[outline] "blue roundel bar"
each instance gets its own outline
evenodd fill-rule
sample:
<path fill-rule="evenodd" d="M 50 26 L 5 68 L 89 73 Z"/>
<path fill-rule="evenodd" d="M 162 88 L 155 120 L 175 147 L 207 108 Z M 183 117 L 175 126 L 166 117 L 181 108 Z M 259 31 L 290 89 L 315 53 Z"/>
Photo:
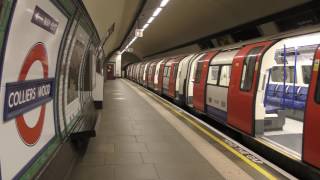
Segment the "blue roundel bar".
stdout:
<path fill-rule="evenodd" d="M 5 122 L 10 120 L 39 106 L 52 100 L 54 96 L 54 78 L 47 79 L 41 79 L 21 81 L 9 83 L 6 83 L 4 108 L 4 112 L 3 117 Z"/>

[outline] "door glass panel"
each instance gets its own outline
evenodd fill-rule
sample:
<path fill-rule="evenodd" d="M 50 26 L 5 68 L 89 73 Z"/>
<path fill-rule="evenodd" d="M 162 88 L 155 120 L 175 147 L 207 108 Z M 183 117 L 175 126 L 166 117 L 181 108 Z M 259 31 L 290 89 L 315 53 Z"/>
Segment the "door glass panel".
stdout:
<path fill-rule="evenodd" d="M 242 76 L 241 81 L 241 85 L 240 89 L 243 91 L 247 91 L 251 90 L 252 85 L 254 77 L 255 68 L 256 64 L 256 59 L 258 54 L 262 48 L 263 47 L 257 47 L 250 50 L 250 51 L 244 61 L 243 66 Z"/>
<path fill-rule="evenodd" d="M 229 65 L 225 65 L 221 67 L 221 71 L 220 76 L 219 85 L 222 86 L 228 87 L 229 86 L 231 71 L 231 66 Z"/>
<path fill-rule="evenodd" d="M 210 66 L 208 80 L 208 84 L 215 85 L 217 85 L 218 81 L 219 71 L 220 67 L 218 66 Z"/>
<path fill-rule="evenodd" d="M 203 62 L 198 62 L 197 65 L 195 76 L 195 83 L 199 83 L 201 78 L 201 74 L 203 67 Z"/>
<path fill-rule="evenodd" d="M 170 77 L 171 70 L 171 66 L 169 67 L 168 68 L 167 73 L 167 77 Z"/>

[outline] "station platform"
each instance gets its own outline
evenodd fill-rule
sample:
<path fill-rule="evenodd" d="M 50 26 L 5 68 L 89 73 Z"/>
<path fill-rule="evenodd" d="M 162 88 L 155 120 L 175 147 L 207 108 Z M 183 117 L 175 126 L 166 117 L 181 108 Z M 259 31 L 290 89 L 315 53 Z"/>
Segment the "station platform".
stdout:
<path fill-rule="evenodd" d="M 105 82 L 104 102 L 103 109 L 97 124 L 97 137 L 91 139 L 85 154 L 77 163 L 70 175 L 70 179 L 79 180 L 162 180 L 196 180 L 231 179 L 293 179 L 295 178 L 273 165 L 244 147 L 229 139 L 219 132 L 197 121 L 197 118 L 138 85 L 124 79 L 118 79 Z"/>

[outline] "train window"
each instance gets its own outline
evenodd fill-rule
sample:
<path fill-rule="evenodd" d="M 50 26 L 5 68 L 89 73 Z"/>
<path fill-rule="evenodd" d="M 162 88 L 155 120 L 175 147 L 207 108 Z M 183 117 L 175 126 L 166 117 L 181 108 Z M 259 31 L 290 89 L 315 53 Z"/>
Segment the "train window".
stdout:
<path fill-rule="evenodd" d="M 286 74 L 284 77 L 284 67 L 282 66 L 274 66 L 273 68 L 272 66 L 271 75 L 271 80 L 274 82 L 284 82 L 284 78 L 286 78 L 286 83 L 293 83 L 294 81 L 294 66 L 287 66 L 285 70 L 286 70 Z"/>
<path fill-rule="evenodd" d="M 195 76 L 195 83 L 199 83 L 201 78 L 201 74 L 203 66 L 203 62 L 198 62 L 197 65 Z"/>
<path fill-rule="evenodd" d="M 309 84 L 311 80 L 312 68 L 312 66 L 302 66 L 302 71 L 304 84 Z"/>
<path fill-rule="evenodd" d="M 165 66 L 164 69 L 163 77 L 166 77 L 167 75 L 168 68 L 169 67 Z"/>
<path fill-rule="evenodd" d="M 218 81 L 220 66 L 210 66 L 209 74 L 208 83 L 212 85 L 217 85 Z"/>
<path fill-rule="evenodd" d="M 170 77 L 171 70 L 171 66 L 169 66 L 167 70 L 167 72 L 166 77 Z"/>
<path fill-rule="evenodd" d="M 257 55 L 260 51 L 263 48 L 261 47 L 256 47 L 249 51 L 248 55 L 247 56 L 244 61 L 243 67 L 241 80 L 241 84 L 240 89 L 243 91 L 248 91 L 251 89 L 254 77 L 255 68 L 256 64 L 256 59 Z"/>
<path fill-rule="evenodd" d="M 222 86 L 227 87 L 229 86 L 231 71 L 231 65 L 223 65 L 221 68 L 220 78 L 219 81 L 219 85 Z"/>

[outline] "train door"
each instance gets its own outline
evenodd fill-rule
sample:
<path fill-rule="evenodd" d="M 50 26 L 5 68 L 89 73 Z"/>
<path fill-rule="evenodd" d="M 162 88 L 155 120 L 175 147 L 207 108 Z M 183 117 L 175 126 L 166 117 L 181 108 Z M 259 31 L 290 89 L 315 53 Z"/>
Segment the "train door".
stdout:
<path fill-rule="evenodd" d="M 158 62 L 154 63 L 152 70 L 151 80 L 149 81 L 151 81 L 150 84 L 150 88 L 153 89 L 154 89 L 155 85 L 154 78 L 155 80 L 156 69 L 157 63 Z"/>
<path fill-rule="evenodd" d="M 318 48 L 315 58 L 313 68 L 310 84 L 310 86 L 305 113 L 304 131 L 303 144 L 303 154 L 302 156 L 304 161 L 316 167 L 320 168 L 320 140 L 319 142 L 320 136 L 320 123 L 318 115 L 320 111 L 320 76 L 319 72 L 320 54 L 320 48 Z"/>
<path fill-rule="evenodd" d="M 149 88 L 150 88 L 152 82 L 151 81 L 153 74 L 153 69 L 154 63 L 152 62 L 149 67 L 148 72 L 147 82 L 146 87 Z"/>
<path fill-rule="evenodd" d="M 114 80 L 115 78 L 114 63 L 108 63 L 106 69 L 107 78 L 105 79 L 110 80 Z"/>
<path fill-rule="evenodd" d="M 145 64 L 142 64 L 140 68 L 139 75 L 139 76 L 138 82 L 141 86 L 143 82 L 143 77 L 145 68 Z"/>
<path fill-rule="evenodd" d="M 198 58 L 193 59 L 188 63 L 190 63 L 188 69 L 187 81 L 186 94 L 186 105 L 190 106 L 188 107 L 193 107 L 193 90 L 195 75 L 196 68 L 197 62 L 206 54 L 204 53 L 200 55 L 196 57 Z"/>
<path fill-rule="evenodd" d="M 215 51 L 206 53 L 203 59 L 198 61 L 197 64 L 197 68 L 195 74 L 194 85 L 193 90 L 194 94 L 193 101 L 193 105 L 195 109 L 201 112 L 204 112 L 205 110 L 205 89 L 207 78 L 209 65 L 211 60 L 218 52 L 219 51 Z"/>
<path fill-rule="evenodd" d="M 163 86 L 163 78 L 165 71 L 164 73 L 165 67 L 165 63 L 166 65 L 167 60 L 163 60 L 160 64 L 160 66 L 158 76 L 158 91 L 156 91 L 160 94 L 162 94 L 163 90 L 162 92 Z"/>
<path fill-rule="evenodd" d="M 169 81 L 169 89 L 168 96 L 174 98 L 176 93 L 175 94 L 176 88 L 175 90 L 176 84 L 176 80 L 178 71 L 179 61 L 181 60 L 178 60 L 172 64 L 172 73 L 170 77 L 171 77 Z"/>
<path fill-rule="evenodd" d="M 145 66 L 144 72 L 143 75 L 143 81 L 142 85 L 145 86 L 147 86 L 147 84 L 148 72 L 150 63 L 147 63 Z"/>
<path fill-rule="evenodd" d="M 137 82 L 138 82 L 139 71 L 140 69 L 141 64 L 139 62 L 136 66 L 135 70 L 134 81 Z"/>
<path fill-rule="evenodd" d="M 154 78 L 154 90 L 157 91 L 158 91 L 159 77 L 160 68 L 161 64 L 164 60 L 159 61 L 156 65 L 156 68 Z"/>
<path fill-rule="evenodd" d="M 197 55 L 192 54 L 186 57 L 182 60 L 179 63 L 177 75 L 176 82 L 176 96 L 175 100 L 181 105 L 185 104 L 185 100 L 186 86 L 187 83 L 186 78 L 187 80 L 188 65 L 191 60 L 192 59 Z"/>
<path fill-rule="evenodd" d="M 170 60 L 169 62 L 168 60 L 164 67 L 163 76 L 162 90 L 163 94 L 168 95 L 169 84 L 170 76 L 171 78 L 172 62 L 175 60 Z"/>
<path fill-rule="evenodd" d="M 227 123 L 236 128 L 248 134 L 253 135 L 253 126 L 254 120 L 253 118 L 255 113 L 254 109 L 256 88 L 256 82 L 259 74 L 258 73 L 259 65 L 262 53 L 273 43 L 271 42 L 263 42 L 259 43 L 248 45 L 242 48 L 235 57 L 232 65 L 232 69 L 229 88 L 228 92 Z"/>

